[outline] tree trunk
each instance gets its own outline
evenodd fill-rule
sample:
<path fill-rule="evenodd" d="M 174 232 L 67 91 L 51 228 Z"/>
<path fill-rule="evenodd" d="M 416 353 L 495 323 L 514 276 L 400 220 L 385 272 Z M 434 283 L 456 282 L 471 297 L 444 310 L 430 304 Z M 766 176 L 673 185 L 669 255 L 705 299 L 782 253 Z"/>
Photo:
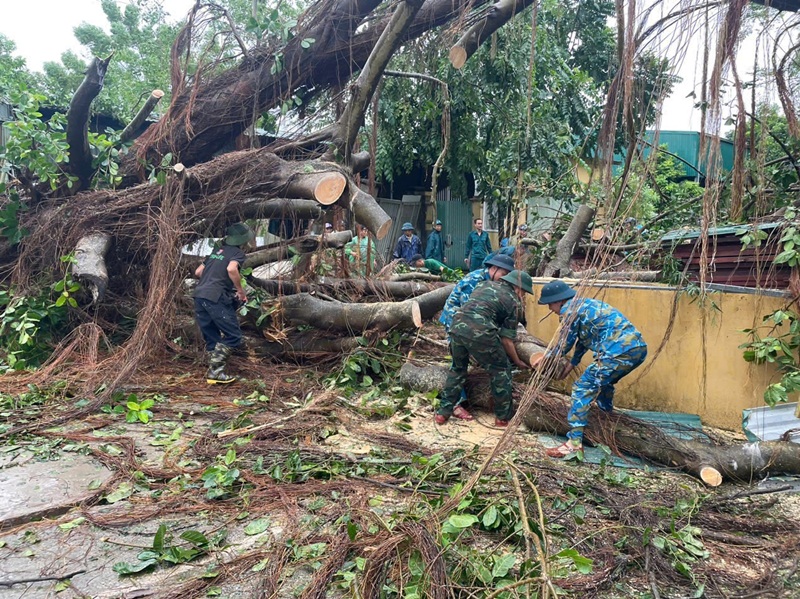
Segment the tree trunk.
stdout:
<path fill-rule="evenodd" d="M 602 443 L 617 451 L 640 457 L 669 468 L 677 468 L 692 474 L 712 486 L 716 486 L 726 479 L 749 482 L 756 478 L 779 474 L 800 475 L 800 444 L 784 441 L 772 441 L 723 446 L 692 440 L 679 439 L 665 434 L 660 428 L 617 411 L 606 413 L 593 406 L 590 412 L 589 426 L 584 431 L 585 439 L 593 444 Z M 565 436 L 569 429 L 566 418 L 570 403 L 569 397 L 551 392 L 541 392 L 521 419 L 530 430 Z M 400 369 L 399 378 L 401 383 L 417 391 L 426 392 L 443 389 L 449 369 L 442 366 L 428 365 L 420 367 L 408 362 Z M 470 375 L 467 386 L 470 404 L 482 407 L 490 406 L 491 394 L 486 376 L 480 373 Z M 515 403 L 526 390 L 524 385 L 514 383 Z"/>
<path fill-rule="evenodd" d="M 242 200 L 239 204 L 240 215 L 245 218 L 259 218 L 263 219 L 276 218 L 315 219 L 323 215 L 323 210 L 317 201 L 306 199 L 268 198 L 250 198 Z"/>
<path fill-rule="evenodd" d="M 120 135 L 120 143 L 125 143 L 135 138 L 143 124 L 164 95 L 162 90 L 157 89 L 152 91 L 146 102 L 126 127 L 125 127 Z"/>
<path fill-rule="evenodd" d="M 475 23 L 466 31 L 450 50 L 449 57 L 452 66 L 457 69 L 461 69 L 466 62 L 491 35 L 510 20 L 510 19 L 533 3 L 533 0 L 500 0 L 487 9 L 486 16 Z"/>
<path fill-rule="evenodd" d="M 591 268 L 584 271 L 573 272 L 571 276 L 577 279 L 590 279 L 608 281 L 629 281 L 652 282 L 658 281 L 661 275 L 661 271 L 633 271 L 601 272 L 594 268 Z"/>
<path fill-rule="evenodd" d="M 425 284 L 413 282 L 395 282 L 376 279 L 343 279 L 328 277 L 321 277 L 314 283 L 303 283 L 295 281 L 271 280 L 257 279 L 251 281 L 253 285 L 265 290 L 273 296 L 321 292 L 336 296 L 354 294 L 361 297 L 366 296 L 376 296 L 398 300 L 402 300 L 421 295 L 437 289 L 446 289 L 448 296 L 454 285 L 450 283 L 439 283 Z"/>
<path fill-rule="evenodd" d="M 88 128 L 91 103 L 103 89 L 104 80 L 111 56 L 105 59 L 94 58 L 88 67 L 83 81 L 73 96 L 67 114 L 67 124 L 66 137 L 69 148 L 68 172 L 78 178 L 80 184 L 72 186 L 72 194 L 90 186 L 93 173 L 92 162 L 92 157 L 88 141 Z"/>
<path fill-rule="evenodd" d="M 111 245 L 111 238 L 109 234 L 97 232 L 86 236 L 78 241 L 75 248 L 75 261 L 72 266 L 72 274 L 81 283 L 89 286 L 92 297 L 92 303 L 101 302 L 108 284 L 108 275 L 105 262 L 105 257 Z"/>
<path fill-rule="evenodd" d="M 569 275 L 570 271 L 570 261 L 575 247 L 580 240 L 595 214 L 595 210 L 582 203 L 578 208 L 566 232 L 562 238 L 557 244 L 554 259 L 545 267 L 544 276 L 549 277 L 559 276 L 564 277 Z"/>
<path fill-rule="evenodd" d="M 394 328 L 407 329 L 418 329 L 422 324 L 419 304 L 412 299 L 401 302 L 382 302 L 361 304 L 324 301 L 304 292 L 299 294 L 281 297 L 279 301 L 284 318 L 290 323 L 310 325 L 321 330 L 342 332 L 357 336 L 369 330 L 387 331 Z"/>

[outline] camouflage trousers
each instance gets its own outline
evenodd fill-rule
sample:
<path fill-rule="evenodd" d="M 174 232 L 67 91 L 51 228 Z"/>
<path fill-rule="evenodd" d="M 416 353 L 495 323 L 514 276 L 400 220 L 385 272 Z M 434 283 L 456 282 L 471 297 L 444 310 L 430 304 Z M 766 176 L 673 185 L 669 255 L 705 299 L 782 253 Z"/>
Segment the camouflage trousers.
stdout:
<path fill-rule="evenodd" d="M 512 370 L 510 361 L 498 337 L 493 343 L 487 343 L 483 339 L 479 341 L 455 335 L 451 333 L 450 347 L 452 358 L 452 364 L 445 385 L 437 413 L 449 417 L 459 400 L 466 381 L 470 355 L 474 358 L 480 366 L 490 374 L 490 383 L 496 418 L 508 421 L 514 414 L 512 398 Z"/>
<path fill-rule="evenodd" d="M 613 357 L 594 361 L 573 385 L 571 394 L 572 404 L 567 417 L 571 429 L 567 435 L 569 439 L 577 441 L 582 440 L 583 434 L 583 428 L 587 425 L 590 405 L 596 398 L 598 407 L 602 410 L 608 412 L 613 411 L 614 385 L 621 379 L 643 363 L 647 355 L 647 346 L 638 346 L 630 349 L 624 353 Z"/>

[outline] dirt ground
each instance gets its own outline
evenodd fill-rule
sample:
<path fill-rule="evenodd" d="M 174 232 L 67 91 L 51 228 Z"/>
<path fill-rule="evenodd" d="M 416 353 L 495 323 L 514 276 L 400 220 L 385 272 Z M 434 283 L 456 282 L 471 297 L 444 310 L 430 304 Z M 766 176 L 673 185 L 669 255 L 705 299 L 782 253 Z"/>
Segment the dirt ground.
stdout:
<path fill-rule="evenodd" d="M 375 354 L 360 356 L 361 373 L 354 377 L 352 358 L 302 367 L 271 364 L 244 357 L 233 358 L 231 370 L 247 376 L 232 386 L 206 386 L 202 365 L 177 356 L 146 368 L 132 385 L 89 414 L 80 413 L 88 399 L 63 386 L 17 388 L 2 395 L 0 474 L 25 476 L 31 465 L 93 467 L 94 473 L 78 472 L 56 503 L 42 510 L 32 507 L 44 487 L 23 483 L 14 493 L 27 493 L 27 506 L 0 518 L 0 597 L 406 597 L 601 597 L 799 597 L 800 500 L 796 494 L 730 484 L 711 490 L 689 475 L 651 467 L 629 468 L 549 459 L 543 452 L 550 440 L 530 431 L 495 429 L 493 415 L 478 410 L 474 422 L 452 420 L 442 427 L 433 424 L 433 394 L 410 393 L 384 373 L 364 380 Z M 504 435 L 511 436 L 509 447 L 488 464 L 486 458 Z"/>

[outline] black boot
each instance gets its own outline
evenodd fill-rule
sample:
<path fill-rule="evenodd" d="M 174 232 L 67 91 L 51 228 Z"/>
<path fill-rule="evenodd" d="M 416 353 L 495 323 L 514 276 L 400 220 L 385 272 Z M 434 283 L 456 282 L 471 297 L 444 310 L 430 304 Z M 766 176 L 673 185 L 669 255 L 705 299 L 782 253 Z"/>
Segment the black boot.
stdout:
<path fill-rule="evenodd" d="M 231 348 L 219 342 L 209 354 L 209 368 L 206 374 L 207 384 L 227 384 L 235 382 L 236 378 L 225 373 L 225 366 L 231 352 Z"/>

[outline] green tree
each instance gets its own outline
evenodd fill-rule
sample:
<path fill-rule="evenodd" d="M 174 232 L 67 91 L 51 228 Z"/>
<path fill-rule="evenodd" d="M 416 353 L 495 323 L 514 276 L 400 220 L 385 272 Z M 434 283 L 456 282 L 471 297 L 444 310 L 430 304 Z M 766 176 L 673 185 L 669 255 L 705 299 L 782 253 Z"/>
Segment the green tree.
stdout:
<path fill-rule="evenodd" d="M 161 89 L 168 94 L 162 101 L 162 106 L 168 106 L 170 87 L 170 49 L 178 30 L 179 25 L 167 22 L 167 15 L 158 0 L 133 0 L 122 8 L 113 0 L 102 0 L 101 5 L 109 24 L 109 33 L 100 27 L 84 23 L 74 29 L 75 38 L 86 48 L 89 55 L 102 57 L 113 56 L 105 81 L 104 89 L 94 103 L 95 112 L 104 112 L 125 120 L 130 118 L 141 103 L 153 89 Z M 62 54 L 61 63 L 49 62 L 44 65 L 46 92 L 52 102 L 60 106 L 67 106 L 73 94 L 83 79 L 86 63 L 72 51 Z"/>

